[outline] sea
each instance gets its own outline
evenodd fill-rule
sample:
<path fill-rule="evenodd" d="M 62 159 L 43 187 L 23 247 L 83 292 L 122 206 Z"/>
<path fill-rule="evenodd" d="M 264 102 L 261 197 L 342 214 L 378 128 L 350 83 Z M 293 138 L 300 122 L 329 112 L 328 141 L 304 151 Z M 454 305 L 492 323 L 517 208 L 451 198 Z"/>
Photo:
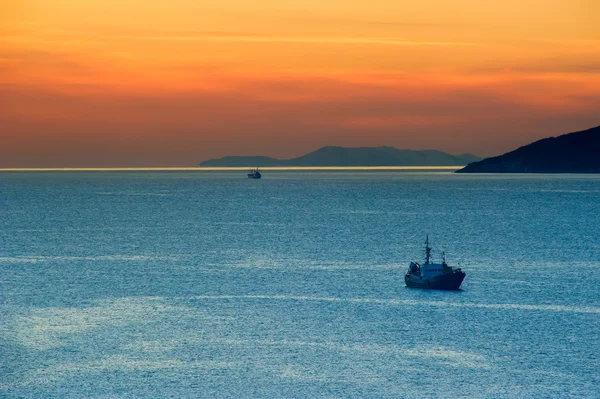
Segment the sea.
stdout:
<path fill-rule="evenodd" d="M 442 172 L 363 170 L 264 171 L 262 180 L 247 180 L 245 171 L 80 171 L 0 172 L 0 398 L 600 398 L 600 175 L 467 175 Z M 445 250 L 449 264 L 467 272 L 459 292 L 405 288 L 404 277 L 410 261 L 423 261 L 427 234 L 438 260 Z"/>

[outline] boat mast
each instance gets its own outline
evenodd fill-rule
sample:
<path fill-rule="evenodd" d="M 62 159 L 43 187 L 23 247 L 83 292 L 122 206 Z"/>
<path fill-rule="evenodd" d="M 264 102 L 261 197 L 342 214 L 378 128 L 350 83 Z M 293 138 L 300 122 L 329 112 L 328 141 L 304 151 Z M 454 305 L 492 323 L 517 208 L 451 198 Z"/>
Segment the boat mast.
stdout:
<path fill-rule="evenodd" d="M 426 243 L 426 259 L 425 264 L 430 264 L 431 260 L 431 249 L 429 246 L 429 239 L 427 234 Z"/>

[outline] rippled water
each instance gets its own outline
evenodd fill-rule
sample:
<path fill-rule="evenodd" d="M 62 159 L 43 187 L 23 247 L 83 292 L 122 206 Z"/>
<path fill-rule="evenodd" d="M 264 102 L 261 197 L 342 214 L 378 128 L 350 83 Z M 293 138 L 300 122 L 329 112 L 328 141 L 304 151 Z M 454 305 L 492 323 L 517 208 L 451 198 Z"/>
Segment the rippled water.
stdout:
<path fill-rule="evenodd" d="M 0 173 L 0 397 L 19 398 L 255 397 L 524 398 L 600 398 L 600 176 L 480 176 L 403 172 L 284 172 L 267 172 L 261 181 L 246 180 L 244 172 L 128 172 Z M 423 242 L 429 232 L 437 258 L 444 249 L 452 265 L 460 265 L 468 274 L 459 293 L 404 288 L 403 275 L 410 261 L 423 258 Z"/>

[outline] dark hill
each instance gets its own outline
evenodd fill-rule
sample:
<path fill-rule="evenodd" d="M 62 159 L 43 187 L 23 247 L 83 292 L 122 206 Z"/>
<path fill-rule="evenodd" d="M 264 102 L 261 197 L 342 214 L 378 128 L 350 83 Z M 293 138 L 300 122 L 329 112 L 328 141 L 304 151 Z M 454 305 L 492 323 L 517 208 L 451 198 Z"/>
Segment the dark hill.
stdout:
<path fill-rule="evenodd" d="M 286 166 L 290 167 L 315 166 L 454 166 L 465 165 L 481 158 L 468 154 L 457 156 L 434 150 L 417 151 L 409 150 L 401 150 L 391 147 L 369 147 L 351 148 L 327 146 L 300 157 L 286 160 L 282 160 L 266 157 L 240 156 L 229 156 L 218 159 L 213 159 L 200 163 L 200 166 L 223 167 L 245 166 L 250 167 Z"/>
<path fill-rule="evenodd" d="M 600 173 L 600 126 L 583 131 L 566 134 L 556 137 L 546 138 L 499 156 L 485 159 L 478 162 L 471 163 L 456 173 Z"/>

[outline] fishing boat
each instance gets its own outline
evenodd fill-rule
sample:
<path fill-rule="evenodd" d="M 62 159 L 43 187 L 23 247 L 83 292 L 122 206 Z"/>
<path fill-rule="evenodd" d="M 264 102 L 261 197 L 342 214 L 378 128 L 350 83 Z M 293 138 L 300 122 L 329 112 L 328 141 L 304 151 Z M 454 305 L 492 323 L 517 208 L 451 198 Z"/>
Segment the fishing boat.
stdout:
<path fill-rule="evenodd" d="M 261 174 L 257 168 L 253 169 L 250 169 L 249 173 L 247 175 L 248 178 L 251 179 L 261 179 Z"/>
<path fill-rule="evenodd" d="M 458 290 L 465 277 L 465 273 L 459 268 L 453 268 L 447 264 L 445 254 L 443 252 L 442 263 L 432 263 L 431 258 L 431 249 L 427 235 L 425 253 L 425 263 L 421 265 L 415 262 L 411 262 L 408 270 L 405 276 L 405 282 L 407 287 L 428 289 L 451 290 Z"/>

